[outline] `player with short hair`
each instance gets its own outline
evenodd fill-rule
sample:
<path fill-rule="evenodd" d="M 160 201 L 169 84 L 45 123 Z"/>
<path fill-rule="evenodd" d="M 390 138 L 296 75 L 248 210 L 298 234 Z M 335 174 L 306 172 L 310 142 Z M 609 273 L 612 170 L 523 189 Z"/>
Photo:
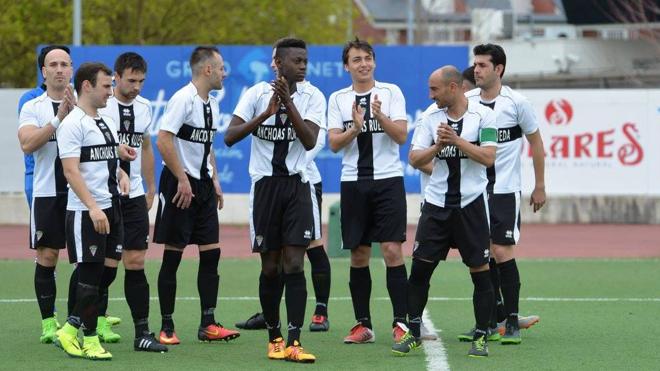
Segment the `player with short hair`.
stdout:
<path fill-rule="evenodd" d="M 111 69 L 101 63 L 83 63 L 75 74 L 74 86 L 78 94 L 78 103 L 57 128 L 57 142 L 65 177 L 71 189 L 68 193 L 66 220 L 66 237 L 70 263 L 77 263 L 78 278 L 75 308 L 65 324 L 57 333 L 58 343 L 69 356 L 100 360 L 112 359 L 112 355 L 101 346 L 96 332 L 98 308 L 100 301 L 100 293 L 106 290 L 107 275 L 104 265 L 108 259 L 119 260 L 122 252 L 123 230 L 119 193 L 128 191 L 127 175 L 119 167 L 118 160 L 133 161 L 136 155 L 134 150 L 118 142 L 116 124 L 111 118 L 99 115 L 98 109 L 106 106 L 107 99 L 112 95 Z M 82 348 L 76 335 L 83 324 L 84 335 Z"/>
<path fill-rule="evenodd" d="M 506 54 L 501 46 L 493 44 L 482 44 L 474 47 L 474 75 L 478 88 L 466 93 L 469 100 L 479 103 L 492 109 L 497 115 L 498 139 L 497 158 L 494 165 L 488 168 L 488 184 L 491 237 L 491 248 L 494 259 L 490 260 L 493 284 L 496 288 L 496 297 L 501 288 L 502 298 L 498 300 L 497 319 L 491 319 L 490 327 L 499 327 L 502 338 L 502 344 L 521 344 L 520 328 L 528 328 L 539 321 L 539 317 L 534 315 L 526 317 L 518 316 L 520 285 L 520 277 L 514 254 L 514 247 L 518 242 L 520 235 L 521 169 L 521 155 L 524 135 L 530 143 L 535 177 L 535 186 L 530 199 L 530 204 L 535 212 L 542 208 L 546 200 L 544 180 L 544 152 L 542 139 L 533 108 L 526 98 L 501 82 L 506 66 Z M 469 332 L 458 337 L 463 340 L 471 334 Z M 505 327 L 497 324 L 505 321 Z"/>
<path fill-rule="evenodd" d="M 99 112 L 112 118 L 118 125 L 118 141 L 136 150 L 137 156 L 135 161 L 120 161 L 120 168 L 129 176 L 130 188 L 129 193 L 120 195 L 124 233 L 123 249 L 121 257 L 125 268 L 124 289 L 127 302 L 130 308 L 135 328 L 134 350 L 139 351 L 166 352 L 168 348 L 158 342 L 149 330 L 148 318 L 149 312 L 149 287 L 144 269 L 146 251 L 148 247 L 149 221 L 148 211 L 152 205 L 155 193 L 154 168 L 154 158 L 149 131 L 152 118 L 151 102 L 139 95 L 144 84 L 147 70 L 147 62 L 138 53 L 127 52 L 118 56 L 114 65 L 114 96 L 109 99 L 106 107 Z M 103 313 L 99 313 L 99 322 L 97 328 L 101 340 L 112 340 L 113 334 Z M 142 183 L 144 178 L 147 188 L 146 195 Z M 115 269 L 119 261 L 112 261 Z"/>
<path fill-rule="evenodd" d="M 60 250 L 66 248 L 64 219 L 66 215 L 67 185 L 57 147 L 56 130 L 61 122 L 73 108 L 75 100 L 70 83 L 73 73 L 72 63 L 68 47 L 53 45 L 43 48 L 39 59 L 45 83 L 45 92 L 25 103 L 20 109 L 18 135 L 23 152 L 34 160 L 34 198 L 29 200 L 30 208 L 30 238 L 29 245 L 36 253 L 34 284 L 36 295 L 42 318 L 42 331 L 40 342 L 51 343 L 59 326 L 55 314 L 56 285 L 55 270 Z"/>
<path fill-rule="evenodd" d="M 333 152 L 343 151 L 341 183 L 341 222 L 343 249 L 351 249 L 350 288 L 356 323 L 344 339 L 344 343 L 372 343 L 375 338 L 371 321 L 370 300 L 372 283 L 369 266 L 372 242 L 380 242 L 386 267 L 387 286 L 393 309 L 393 338 L 397 342 L 406 330 L 406 285 L 407 276 L 401 246 L 406 237 L 406 202 L 399 148 L 407 139 L 407 116 L 404 97 L 398 86 L 374 80 L 375 52 L 370 44 L 357 38 L 345 44 L 342 55 L 345 70 L 351 74 L 352 86 L 334 92 L 329 98 L 328 111 L 329 145 Z"/>
<path fill-rule="evenodd" d="M 488 271 L 489 245 L 489 226 L 486 193 L 486 167 L 494 163 L 497 143 L 496 138 L 495 115 L 483 106 L 467 100 L 461 88 L 462 76 L 454 66 L 445 66 L 432 73 L 429 79 L 429 93 L 439 109 L 426 115 L 416 128 L 409 158 L 410 163 L 415 167 L 433 161 L 433 170 L 429 184 L 425 191 L 425 199 L 416 233 L 413 251 L 413 261 L 408 285 L 408 313 L 410 329 L 391 349 L 397 355 L 404 355 L 421 345 L 420 330 L 422 313 L 427 301 L 431 277 L 439 261 L 446 259 L 451 246 L 457 247 L 464 263 L 468 266 L 474 286 L 473 300 L 474 312 L 477 325 L 468 356 L 483 357 L 488 355 L 487 338 L 488 320 L 494 304 L 492 287 Z"/>
<path fill-rule="evenodd" d="M 252 181 L 250 196 L 250 226 L 252 250 L 261 256 L 261 274 L 259 280 L 259 295 L 269 336 L 268 359 L 285 359 L 293 362 L 310 363 L 315 362 L 315 355 L 305 352 L 300 342 L 300 335 L 304 319 L 307 295 L 306 282 L 303 269 L 305 252 L 313 237 L 313 222 L 311 194 L 306 169 L 308 162 L 306 152 L 315 147 L 319 133 L 325 126 L 325 99 L 321 91 L 305 80 L 308 59 L 306 43 L 301 39 L 285 38 L 275 42 L 275 62 L 278 77 L 271 83 L 261 82 L 247 90 L 240 99 L 224 138 L 229 147 L 252 133 L 252 140 L 249 171 Z M 282 292 L 281 279 L 286 290 L 285 298 L 288 324 L 288 335 L 286 345 L 280 330 L 279 309 Z"/>
<path fill-rule="evenodd" d="M 222 88 L 225 75 L 224 60 L 216 47 L 201 46 L 194 49 L 190 58 L 193 80 L 171 97 L 161 121 L 157 144 L 165 165 L 161 174 L 159 186 L 159 201 L 155 227 L 154 242 L 165 244 L 162 263 L 158 280 L 158 290 L 162 320 L 162 325 L 159 338 L 162 344 L 174 345 L 181 343 L 176 334 L 172 316 L 174 312 L 177 282 L 176 275 L 182 257 L 183 249 L 189 244 L 197 244 L 199 251 L 199 268 L 197 278 L 197 285 L 200 297 L 201 319 L 197 339 L 204 341 L 232 340 L 240 336 L 238 332 L 224 327 L 216 322 L 214 313 L 216 308 L 219 283 L 218 264 L 220 259 L 218 210 L 223 208 L 223 195 L 218 179 L 213 141 L 220 117 L 218 103 L 210 91 Z"/>

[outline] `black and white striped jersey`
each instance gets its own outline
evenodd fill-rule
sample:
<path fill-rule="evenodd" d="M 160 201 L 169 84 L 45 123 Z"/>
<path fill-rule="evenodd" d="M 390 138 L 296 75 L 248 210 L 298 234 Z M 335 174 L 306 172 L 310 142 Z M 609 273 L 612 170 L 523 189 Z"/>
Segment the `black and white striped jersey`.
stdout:
<path fill-rule="evenodd" d="M 160 129 L 175 134 L 174 143 L 178 158 L 185 172 L 196 179 L 212 179 L 213 171 L 210 156 L 214 154 L 212 146 L 220 118 L 218 101 L 210 94 L 206 102 L 198 95 L 196 87 L 191 82 L 179 90 L 170 98 L 160 123 Z"/>
<path fill-rule="evenodd" d="M 298 174 L 307 179 L 305 171 L 308 165 L 307 152 L 297 136 L 291 120 L 287 116 L 286 111 L 282 105 L 276 114 L 270 117 L 256 128 L 252 133 L 252 138 L 249 171 L 253 183 L 265 176 L 287 176 Z M 319 135 L 323 135 L 326 124 L 325 114 L 326 110 L 326 99 L 320 90 L 307 81 L 297 83 L 296 90 L 291 96 L 295 105 L 303 120 L 312 122 L 320 127 Z M 260 82 L 247 90 L 240 99 L 233 114 L 245 121 L 249 121 L 266 110 L 273 93 L 272 87 L 267 82 Z"/>
<path fill-rule="evenodd" d="M 342 149 L 343 153 L 341 181 L 369 180 L 403 176 L 403 169 L 400 158 L 399 146 L 384 130 L 378 122 L 371 114 L 371 103 L 377 95 L 382 104 L 380 110 L 392 120 L 407 120 L 404 96 L 397 85 L 375 81 L 374 87 L 368 92 L 359 94 L 354 91 L 352 86 L 342 89 L 331 94 L 328 105 L 328 130 L 337 129 L 344 131 L 353 126 L 352 113 L 353 102 L 357 102 L 365 111 L 365 121 L 361 133 L 350 143 Z"/>
<path fill-rule="evenodd" d="M 477 88 L 465 93 L 469 100 L 487 106 L 495 111 L 498 131 L 497 135 L 498 141 L 497 157 L 493 167 L 488 168 L 488 190 L 495 193 L 509 193 L 521 191 L 521 156 L 523 145 L 523 135 L 532 134 L 538 130 L 538 122 L 531 103 L 523 96 L 509 87 L 503 85 L 498 96 L 493 101 L 485 102 L 480 98 L 481 89 Z"/>
<path fill-rule="evenodd" d="M 120 144 L 125 144 L 135 149 L 137 153 L 137 158 L 133 161 L 120 161 L 120 168 L 126 172 L 130 178 L 130 190 L 129 197 L 134 198 L 145 194 L 142 182 L 141 166 L 142 156 L 142 151 L 141 149 L 144 135 L 149 135 L 148 130 L 150 126 L 152 118 L 152 113 L 150 101 L 138 95 L 130 104 L 124 104 L 120 102 L 114 97 L 109 98 L 106 107 L 99 110 L 99 114 L 110 117 L 118 125 L 118 136 Z"/>
<path fill-rule="evenodd" d="M 422 201 L 424 200 L 425 190 L 430 180 L 430 175 L 420 171 L 420 196 Z M 422 124 L 425 117 L 431 113 L 441 109 L 438 108 L 436 103 L 432 103 L 432 104 L 428 106 L 424 112 L 420 115 L 415 124 L 415 128 Z M 421 135 L 423 132 L 423 130 L 415 130 L 413 134 L 412 142 L 415 143 L 415 135 Z"/>
<path fill-rule="evenodd" d="M 64 194 L 68 191 L 67 184 L 58 152 L 56 135 L 54 132 L 47 142 L 33 153 L 35 163 L 33 179 L 33 197 L 52 197 L 58 194 Z M 21 109 L 19 116 L 19 128 L 26 126 L 33 126 L 41 128 L 48 124 L 55 117 L 61 101 L 54 101 L 45 93 L 25 103 Z"/>
<path fill-rule="evenodd" d="M 58 146 L 61 159 L 78 157 L 80 161 L 79 168 L 82 178 L 97 204 L 102 210 L 112 207 L 112 197 L 117 196 L 119 192 L 117 181 L 119 165 L 117 129 L 115 122 L 108 116 L 89 117 L 83 110 L 76 106 L 61 123 L 57 130 Z M 70 191 L 68 194 L 67 211 L 89 210 L 81 201 L 74 191 Z"/>
<path fill-rule="evenodd" d="M 440 207 L 453 208 L 463 208 L 469 204 L 486 191 L 487 179 L 485 166 L 471 159 L 456 146 L 450 145 L 445 147 L 436 155 L 432 174 L 424 193 L 425 201 Z M 495 114 L 489 109 L 477 103 L 468 102 L 468 107 L 463 117 L 453 119 L 448 116 L 446 109 L 439 109 L 428 113 L 416 128 L 413 137 L 412 150 L 419 150 L 429 148 L 437 141 L 437 128 L 442 123 L 447 123 L 456 131 L 459 136 L 469 142 L 482 146 L 497 146 L 496 137 Z"/>

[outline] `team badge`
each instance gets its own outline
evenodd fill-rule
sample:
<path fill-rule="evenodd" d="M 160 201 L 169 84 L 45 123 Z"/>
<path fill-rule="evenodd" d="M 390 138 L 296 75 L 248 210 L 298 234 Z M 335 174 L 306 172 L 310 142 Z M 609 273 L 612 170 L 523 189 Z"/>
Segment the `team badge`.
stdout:
<path fill-rule="evenodd" d="M 97 246 L 95 245 L 91 245 L 89 248 L 90 252 L 92 256 L 96 256 L 95 255 L 97 251 Z"/>
<path fill-rule="evenodd" d="M 256 235 L 255 241 L 256 239 L 257 246 L 261 246 L 263 242 L 263 236 L 259 235 L 257 237 Z"/>

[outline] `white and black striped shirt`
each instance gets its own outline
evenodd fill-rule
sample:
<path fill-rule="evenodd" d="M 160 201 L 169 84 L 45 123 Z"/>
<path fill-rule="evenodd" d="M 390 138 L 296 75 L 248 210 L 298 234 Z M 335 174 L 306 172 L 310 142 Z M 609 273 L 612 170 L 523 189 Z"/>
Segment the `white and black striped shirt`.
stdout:
<path fill-rule="evenodd" d="M 495 111 L 498 131 L 498 143 L 497 156 L 493 167 L 488 168 L 488 191 L 496 193 L 512 193 L 521 191 L 521 155 L 523 143 L 522 135 L 532 134 L 538 130 L 538 123 L 531 103 L 523 96 L 507 86 L 502 86 L 500 93 L 493 101 L 485 102 L 480 98 L 481 89 L 477 88 L 465 93 L 469 100 L 487 106 Z"/>
<path fill-rule="evenodd" d="M 381 179 L 403 176 L 403 169 L 400 159 L 399 146 L 384 130 L 378 122 L 371 114 L 371 103 L 377 95 L 382 104 L 381 111 L 392 120 L 407 120 L 404 96 L 397 85 L 375 81 L 374 87 L 368 92 L 359 94 L 354 91 L 352 86 L 334 92 L 330 97 L 328 105 L 328 130 L 337 129 L 344 131 L 353 126 L 352 115 L 353 101 L 362 106 L 365 111 L 365 121 L 361 133 L 353 141 L 343 148 L 343 153 L 341 181 L 347 181 Z"/>
<path fill-rule="evenodd" d="M 35 162 L 33 182 L 33 197 L 53 197 L 59 194 L 66 194 L 68 190 L 67 185 L 58 151 L 56 136 L 54 132 L 47 142 L 33 153 Z M 55 116 L 57 112 L 61 101 L 53 101 L 45 92 L 40 96 L 35 98 L 25 103 L 21 109 L 19 116 L 19 128 L 27 126 L 34 126 L 41 128 L 47 125 Z"/>
<path fill-rule="evenodd" d="M 83 110 L 76 106 L 61 123 L 57 130 L 58 146 L 61 159 L 78 157 L 80 161 L 79 167 L 82 178 L 100 209 L 106 209 L 112 207 L 112 197 L 118 196 L 117 178 L 119 166 L 117 128 L 115 122 L 108 116 L 89 117 Z M 67 210 L 88 210 L 78 197 L 72 190 L 68 195 Z"/>
<path fill-rule="evenodd" d="M 445 147 L 436 156 L 431 177 L 424 193 L 425 201 L 440 207 L 455 208 L 463 208 L 485 192 L 487 183 L 486 170 L 485 166 L 471 159 L 456 146 L 450 145 Z M 497 146 L 496 137 L 495 115 L 491 110 L 476 103 L 469 101 L 467 110 L 463 117 L 452 120 L 447 114 L 446 109 L 441 109 L 429 112 L 415 130 L 413 137 L 412 150 L 419 150 L 429 148 L 437 141 L 437 127 L 442 123 L 448 123 L 457 133 L 460 137 L 474 144 L 482 146 Z"/>
<path fill-rule="evenodd" d="M 99 114 L 109 116 L 118 126 L 118 136 L 120 144 L 125 144 L 135 149 L 137 153 L 137 158 L 133 161 L 120 161 L 120 168 L 126 172 L 130 178 L 130 190 L 129 197 L 134 198 L 145 194 L 142 182 L 141 165 L 142 153 L 141 149 L 144 135 L 148 135 L 148 129 L 151 123 L 152 115 L 151 105 L 150 101 L 138 95 L 133 101 L 128 104 L 124 104 L 120 102 L 114 97 L 109 98 L 106 107 L 99 110 Z"/>
<path fill-rule="evenodd" d="M 160 129 L 175 134 L 174 143 L 178 158 L 185 172 L 196 179 L 212 179 L 213 171 L 210 156 L 214 155 L 212 147 L 214 138 L 219 122 L 219 106 L 217 100 L 210 94 L 206 102 L 198 95 L 196 87 L 191 82 L 175 93 L 169 100 L 160 125 Z"/>
<path fill-rule="evenodd" d="M 279 111 L 261 124 L 252 132 L 252 139 L 249 172 L 254 183 L 265 176 L 287 176 L 299 174 L 305 179 L 308 162 L 305 148 L 298 138 L 284 107 L 280 107 Z M 319 135 L 324 135 L 325 123 L 326 101 L 320 90 L 305 80 L 304 82 L 297 83 L 296 91 L 291 96 L 295 105 L 303 120 L 312 122 L 320 127 Z M 272 87 L 267 82 L 260 82 L 246 91 L 239 101 L 233 114 L 247 122 L 266 110 L 273 93 Z"/>

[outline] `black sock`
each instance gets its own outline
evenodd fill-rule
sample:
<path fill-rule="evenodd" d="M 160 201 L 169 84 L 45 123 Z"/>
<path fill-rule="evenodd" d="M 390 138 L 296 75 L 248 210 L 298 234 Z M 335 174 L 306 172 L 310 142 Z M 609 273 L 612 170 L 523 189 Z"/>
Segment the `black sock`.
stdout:
<path fill-rule="evenodd" d="M 495 298 L 495 304 L 493 312 L 491 315 L 489 327 L 493 328 L 497 327 L 497 323 L 500 322 L 506 318 L 502 297 L 500 291 L 500 283 L 499 270 L 496 262 L 494 258 L 489 258 L 489 270 L 491 281 L 493 287 Z"/>
<path fill-rule="evenodd" d="M 327 309 L 331 282 L 331 268 L 327 253 L 321 245 L 307 250 L 307 255 L 310 262 L 312 279 L 316 300 L 316 306 L 314 314 L 328 317 Z"/>
<path fill-rule="evenodd" d="M 495 302 L 492 284 L 490 279 L 490 275 L 488 271 L 483 271 L 479 272 L 470 272 L 474 286 L 473 299 L 473 305 L 476 323 L 476 329 L 483 333 L 487 333 L 490 318 Z M 477 335 L 475 331 L 475 340 Z"/>
<path fill-rule="evenodd" d="M 46 267 L 36 263 L 35 268 L 34 283 L 35 291 L 42 319 L 50 318 L 54 316 L 54 308 L 56 295 L 55 267 Z"/>
<path fill-rule="evenodd" d="M 407 291 L 407 273 L 405 264 L 393 267 L 386 267 L 386 279 L 387 287 L 393 310 L 393 320 L 392 327 L 396 326 L 397 321 L 406 324 L 407 324 L 406 318 L 407 314 L 407 302 L 408 298 Z"/>
<path fill-rule="evenodd" d="M 77 266 L 74 266 L 74 269 L 71 274 L 70 279 L 68 290 L 67 314 L 67 316 L 71 316 L 76 303 L 76 295 L 78 279 L 78 271 Z"/>
<path fill-rule="evenodd" d="M 105 316 L 107 311 L 108 303 L 109 286 L 114 282 L 117 272 L 117 268 L 105 266 L 101 279 L 99 286 L 98 316 Z"/>
<path fill-rule="evenodd" d="M 163 255 L 163 259 L 158 278 L 158 292 L 161 316 L 162 316 L 162 324 L 161 329 L 174 330 L 174 325 L 172 317 L 173 312 L 174 312 L 177 283 L 176 275 L 182 256 L 182 251 L 164 250 Z"/>
<path fill-rule="evenodd" d="M 299 272 L 295 273 L 284 273 L 283 276 L 285 287 L 285 299 L 287 311 L 288 331 L 287 346 L 291 346 L 296 340 L 300 343 L 300 334 L 304 319 L 307 297 L 306 281 L 304 272 Z"/>
<path fill-rule="evenodd" d="M 218 290 L 219 284 L 218 265 L 221 253 L 220 248 L 216 248 L 205 251 L 200 251 L 199 256 L 199 266 L 197 278 L 197 286 L 200 297 L 201 311 L 201 317 L 200 326 L 205 327 L 216 323 L 214 313 L 217 303 Z"/>
<path fill-rule="evenodd" d="M 369 266 L 361 268 L 351 267 L 349 284 L 355 316 L 356 320 L 366 327 L 372 329 L 372 326 L 370 318 L 370 299 L 372 283 Z"/>
<path fill-rule="evenodd" d="M 130 309 L 135 328 L 135 337 L 137 338 L 149 332 L 148 320 L 149 308 L 149 285 L 147 281 L 144 269 L 138 270 L 132 270 L 126 269 L 125 274 L 124 287 L 126 299 Z"/>
<path fill-rule="evenodd" d="M 269 341 L 272 341 L 279 337 L 282 337 L 280 326 L 279 313 L 279 309 L 283 288 L 283 281 L 279 274 L 273 277 L 268 277 L 262 271 L 259 278 L 259 296 L 262 309 L 269 335 Z"/>
<path fill-rule="evenodd" d="M 77 299 L 76 304 L 68 321 L 72 325 L 79 328 L 81 323 L 85 325 L 84 336 L 92 336 L 96 334 L 98 311 L 99 285 L 104 269 L 103 263 L 79 263 L 77 268 L 79 276 L 76 295 Z"/>
<path fill-rule="evenodd" d="M 507 317 L 513 315 L 518 316 L 520 287 L 521 287 L 519 273 L 515 259 L 510 260 L 498 265 L 501 281 L 502 297 L 503 295 L 505 309 Z"/>
<path fill-rule="evenodd" d="M 407 308 L 409 316 L 409 327 L 412 335 L 418 338 L 421 336 L 421 329 L 422 315 L 428 299 L 428 294 L 430 286 L 430 280 L 434 270 L 438 263 L 436 262 L 428 262 L 417 259 L 413 259 L 410 277 L 408 282 Z"/>

